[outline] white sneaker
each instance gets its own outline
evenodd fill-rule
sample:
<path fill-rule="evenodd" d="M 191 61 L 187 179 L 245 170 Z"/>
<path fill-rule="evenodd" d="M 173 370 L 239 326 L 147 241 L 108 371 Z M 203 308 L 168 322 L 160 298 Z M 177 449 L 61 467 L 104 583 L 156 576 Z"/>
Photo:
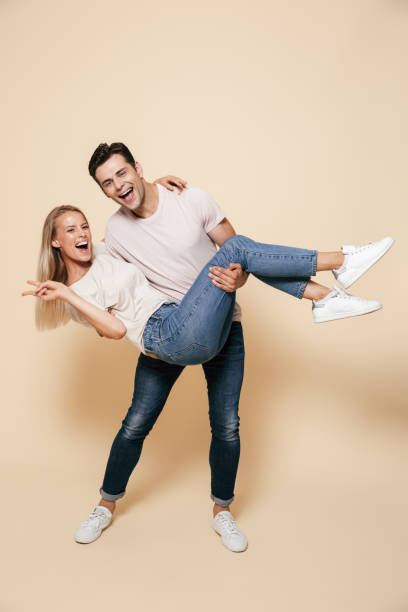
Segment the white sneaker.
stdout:
<path fill-rule="evenodd" d="M 342 250 L 345 257 L 344 263 L 341 268 L 332 271 L 337 281 L 341 283 L 344 288 L 348 288 L 388 251 L 394 243 L 394 239 L 389 236 L 379 241 L 360 246 L 342 246 Z"/>
<path fill-rule="evenodd" d="M 312 311 L 314 322 L 318 323 L 338 319 L 356 316 L 366 314 L 382 308 L 382 304 L 377 301 L 368 300 L 348 294 L 336 285 L 331 292 L 323 299 L 316 301 L 313 300 L 312 307 Z"/>
<path fill-rule="evenodd" d="M 89 543 L 97 539 L 101 534 L 103 529 L 104 529 L 112 522 L 112 514 L 109 509 L 103 506 L 96 506 L 86 519 L 80 524 L 75 533 L 75 540 L 80 543 Z"/>
<path fill-rule="evenodd" d="M 221 537 L 223 544 L 230 550 L 234 552 L 242 552 L 246 550 L 248 544 L 247 539 L 243 532 L 237 526 L 232 515 L 229 511 L 220 511 L 212 520 L 212 527 Z"/>

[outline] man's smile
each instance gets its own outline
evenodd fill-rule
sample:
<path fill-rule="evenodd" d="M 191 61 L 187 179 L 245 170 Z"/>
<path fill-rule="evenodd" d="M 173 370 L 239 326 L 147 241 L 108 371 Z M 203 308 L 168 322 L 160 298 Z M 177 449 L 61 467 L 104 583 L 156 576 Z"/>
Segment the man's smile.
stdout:
<path fill-rule="evenodd" d="M 127 189 L 124 193 L 119 195 L 119 198 L 123 200 L 124 200 L 124 202 L 128 203 L 132 200 L 133 196 L 133 187 Z"/>

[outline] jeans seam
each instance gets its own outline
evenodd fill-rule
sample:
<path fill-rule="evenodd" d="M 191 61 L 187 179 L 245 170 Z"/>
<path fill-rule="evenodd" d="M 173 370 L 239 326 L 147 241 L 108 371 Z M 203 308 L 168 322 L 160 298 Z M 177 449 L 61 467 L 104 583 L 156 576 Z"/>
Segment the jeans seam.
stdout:
<path fill-rule="evenodd" d="M 199 295 L 193 305 L 191 310 L 188 312 L 180 325 L 178 325 L 177 330 L 173 335 L 169 337 L 164 339 L 160 338 L 161 347 L 163 347 L 170 342 L 172 342 L 175 338 L 179 336 L 182 331 L 189 320 L 196 310 L 202 297 L 206 294 L 211 287 L 209 285 L 203 289 L 203 290 Z"/>
<path fill-rule="evenodd" d="M 313 252 L 313 255 L 311 256 L 312 260 L 312 276 L 315 276 L 317 272 L 317 252 L 315 249 Z"/>

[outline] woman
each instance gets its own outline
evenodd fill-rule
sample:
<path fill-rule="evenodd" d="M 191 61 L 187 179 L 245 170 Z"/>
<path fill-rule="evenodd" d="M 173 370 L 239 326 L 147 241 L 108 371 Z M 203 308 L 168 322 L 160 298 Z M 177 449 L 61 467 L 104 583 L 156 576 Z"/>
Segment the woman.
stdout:
<path fill-rule="evenodd" d="M 115 259 L 107 254 L 102 243 L 92 247 L 90 230 L 85 217 L 79 209 L 68 205 L 51 210 L 44 224 L 39 267 L 39 281 L 28 281 L 37 288 L 22 295 L 37 295 L 37 323 L 40 328 L 55 327 L 67 320 L 67 315 L 79 322 L 94 326 L 100 335 L 110 338 L 120 338 L 125 336 L 147 354 L 172 364 L 188 365 L 205 362 L 217 354 L 222 347 L 231 324 L 235 295 L 219 289 L 213 276 L 209 271 L 212 266 L 228 267 L 229 262 L 240 263 L 243 269 L 253 274 L 264 282 L 296 297 L 312 300 L 314 321 L 320 322 L 368 313 L 381 307 L 380 303 L 351 296 L 337 287 L 331 290 L 310 280 L 311 276 L 322 270 L 332 270 L 339 281 L 347 288 L 391 247 L 393 241 L 390 237 L 363 247 L 345 247 L 340 251 L 326 253 L 257 243 L 243 236 L 234 236 L 223 245 L 200 274 L 180 304 L 171 303 L 165 296 L 151 287 L 137 267 Z M 123 440 L 115 440 L 108 463 L 101 492 L 116 495 L 125 490 L 128 479 L 140 455 L 143 438 L 132 443 L 131 458 L 121 461 Z M 96 514 L 82 524 L 75 535 L 78 542 L 91 542 L 111 522 L 111 516 L 99 505 Z M 98 530 L 93 529 L 96 521 Z"/>
<path fill-rule="evenodd" d="M 45 222 L 39 261 L 39 281 L 28 281 L 36 289 L 22 293 L 41 298 L 37 306 L 36 321 L 40 329 L 56 327 L 71 318 L 86 325 L 92 325 L 101 336 L 118 339 L 125 336 L 143 351 L 170 363 L 185 365 L 202 363 L 212 358 L 222 347 L 230 326 L 236 293 L 227 293 L 216 287 L 209 269 L 214 266 L 227 267 L 230 262 L 240 263 L 243 269 L 268 284 L 294 296 L 311 300 L 314 322 L 321 322 L 369 313 L 381 308 L 381 303 L 351 296 L 338 287 L 331 290 L 309 279 L 319 271 L 331 269 L 337 279 L 346 289 L 387 252 L 394 242 L 391 237 L 363 246 L 342 247 L 342 251 L 324 252 L 258 243 L 244 236 L 234 236 L 224 243 L 200 274 L 180 304 L 173 303 L 151 286 L 136 266 L 113 258 L 105 250 L 103 242 L 92 246 L 90 229 L 85 216 L 77 207 L 62 206 L 52 209 Z"/>

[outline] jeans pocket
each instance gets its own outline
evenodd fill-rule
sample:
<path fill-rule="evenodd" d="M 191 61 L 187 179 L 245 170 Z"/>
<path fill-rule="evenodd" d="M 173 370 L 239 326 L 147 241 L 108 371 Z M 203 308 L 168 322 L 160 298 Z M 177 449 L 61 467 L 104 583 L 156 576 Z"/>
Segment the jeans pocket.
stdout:
<path fill-rule="evenodd" d="M 182 349 L 178 351 L 171 353 L 167 355 L 169 360 L 173 363 L 181 365 L 193 365 L 200 364 L 204 362 L 209 360 L 211 357 L 208 347 L 199 344 L 193 343 Z"/>

